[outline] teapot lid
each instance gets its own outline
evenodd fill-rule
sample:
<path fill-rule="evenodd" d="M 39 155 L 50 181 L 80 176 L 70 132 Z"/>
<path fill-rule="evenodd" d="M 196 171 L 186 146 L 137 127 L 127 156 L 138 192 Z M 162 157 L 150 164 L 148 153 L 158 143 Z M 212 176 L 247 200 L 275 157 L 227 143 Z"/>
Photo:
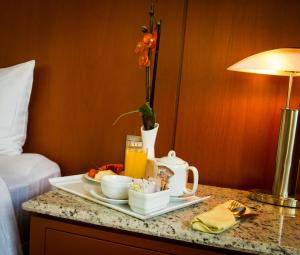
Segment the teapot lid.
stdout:
<path fill-rule="evenodd" d="M 172 150 L 170 151 L 169 151 L 168 155 L 164 157 L 158 159 L 159 162 L 164 164 L 175 165 L 180 165 L 185 164 L 187 163 L 183 160 L 177 157 L 176 156 L 176 152 Z"/>

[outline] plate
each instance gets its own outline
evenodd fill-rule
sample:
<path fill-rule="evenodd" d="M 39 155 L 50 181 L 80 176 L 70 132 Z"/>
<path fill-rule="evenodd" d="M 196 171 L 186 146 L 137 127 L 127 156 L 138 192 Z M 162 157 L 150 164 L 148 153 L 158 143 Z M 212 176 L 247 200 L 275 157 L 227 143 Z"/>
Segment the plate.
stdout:
<path fill-rule="evenodd" d="M 86 179 L 97 183 L 101 183 L 101 181 L 93 178 L 87 175 L 89 174 L 87 173 L 83 175 L 85 179 L 86 177 Z"/>
<path fill-rule="evenodd" d="M 91 189 L 90 192 L 91 195 L 95 198 L 101 201 L 111 204 L 119 205 L 122 204 L 128 204 L 128 200 L 124 200 L 112 199 L 105 197 L 104 194 L 100 193 L 98 193 L 94 190 L 96 189 Z"/>

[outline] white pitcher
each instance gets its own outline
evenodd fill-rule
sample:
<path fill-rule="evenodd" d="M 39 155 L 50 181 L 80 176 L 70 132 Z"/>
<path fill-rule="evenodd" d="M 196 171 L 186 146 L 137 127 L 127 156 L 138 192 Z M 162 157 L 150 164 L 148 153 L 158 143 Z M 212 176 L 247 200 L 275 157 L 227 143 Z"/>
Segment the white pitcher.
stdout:
<path fill-rule="evenodd" d="M 170 194 L 171 196 L 192 195 L 196 193 L 198 186 L 198 170 L 193 166 L 189 166 L 188 163 L 181 159 L 177 157 L 175 151 L 171 150 L 170 152 L 169 150 L 168 156 L 156 159 L 156 163 L 160 166 L 165 166 L 172 170 L 175 174 L 171 177 L 170 178 L 169 182 Z M 189 170 L 193 172 L 193 186 L 192 190 L 188 190 L 186 187 L 187 182 L 188 178 L 188 174 Z"/>

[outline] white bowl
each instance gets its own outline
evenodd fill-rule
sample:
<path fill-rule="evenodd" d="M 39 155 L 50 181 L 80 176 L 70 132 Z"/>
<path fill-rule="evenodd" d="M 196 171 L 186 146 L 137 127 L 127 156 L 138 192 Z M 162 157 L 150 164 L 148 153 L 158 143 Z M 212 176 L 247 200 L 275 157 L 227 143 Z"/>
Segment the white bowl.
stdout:
<path fill-rule="evenodd" d="M 133 179 L 127 176 L 113 175 L 107 175 L 103 177 L 101 181 L 101 189 L 103 194 L 107 197 L 113 199 L 128 199 L 128 189 Z"/>
<path fill-rule="evenodd" d="M 131 209 L 136 212 L 145 215 L 162 209 L 166 207 L 168 204 L 170 200 L 170 191 L 168 188 L 168 190 L 147 194 L 140 192 L 135 191 L 133 190 L 129 190 L 129 200 L 128 202 Z"/>

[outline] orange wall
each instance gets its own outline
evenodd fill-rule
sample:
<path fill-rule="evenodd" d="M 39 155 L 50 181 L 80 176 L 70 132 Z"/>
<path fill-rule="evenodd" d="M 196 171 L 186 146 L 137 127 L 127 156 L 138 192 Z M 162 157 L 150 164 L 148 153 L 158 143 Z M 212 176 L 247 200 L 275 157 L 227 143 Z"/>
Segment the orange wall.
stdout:
<path fill-rule="evenodd" d="M 76 0 L 72 1 L 32 0 L 25 1 L 13 0 L 4 2 L 5 15 L 0 15 L 1 32 L 0 49 L 0 65 L 5 66 L 31 59 L 36 59 L 37 63 L 30 108 L 28 139 L 25 148 L 25 152 L 38 152 L 46 155 L 60 164 L 64 174 L 74 174 L 110 162 L 122 162 L 124 157 L 125 140 L 126 134 L 140 134 L 141 123 L 138 114 L 120 120 L 116 126 L 111 126 L 115 119 L 122 113 L 136 109 L 145 102 L 145 71 L 138 68 L 137 57 L 134 52 L 135 46 L 142 35 L 140 27 L 148 24 L 148 13 L 150 1 Z M 157 152 L 163 154 L 171 148 L 174 136 L 175 109 L 177 94 L 176 86 L 179 86 L 180 52 L 182 41 L 182 25 L 184 10 L 184 1 L 161 1 L 157 6 L 157 16 L 163 18 L 162 31 L 161 50 L 160 54 L 155 107 L 160 126 Z"/>
<path fill-rule="evenodd" d="M 162 33 L 157 82 L 155 108 L 160 126 L 156 148 L 157 156 L 164 156 L 170 148 L 175 148 L 178 155 L 199 168 L 200 182 L 214 185 L 246 188 L 271 186 L 275 159 L 280 110 L 284 106 L 287 87 L 287 78 L 230 72 L 225 70 L 228 66 L 249 55 L 265 50 L 281 47 L 294 47 L 300 45 L 300 34 L 296 32 L 299 24 L 300 2 L 296 0 L 281 1 L 277 0 L 187 0 L 159 0 L 156 15 L 162 19 Z M 134 109 L 144 102 L 144 71 L 138 69 L 134 48 L 140 35 L 139 27 L 147 23 L 147 13 L 150 1 L 95 0 L 73 1 L 30 0 L 24 1 L 11 0 L 1 4 L 6 11 L 1 15 L 0 66 L 6 66 L 35 58 L 37 63 L 30 107 L 29 128 L 25 151 L 42 153 L 60 164 L 63 174 L 75 174 L 105 163 L 124 161 L 125 134 L 139 134 L 140 122 L 139 116 L 135 115 L 122 119 L 115 127 L 111 125 L 119 114 Z M 299 81 L 295 80 L 292 105 L 297 106 L 300 98 Z"/>

